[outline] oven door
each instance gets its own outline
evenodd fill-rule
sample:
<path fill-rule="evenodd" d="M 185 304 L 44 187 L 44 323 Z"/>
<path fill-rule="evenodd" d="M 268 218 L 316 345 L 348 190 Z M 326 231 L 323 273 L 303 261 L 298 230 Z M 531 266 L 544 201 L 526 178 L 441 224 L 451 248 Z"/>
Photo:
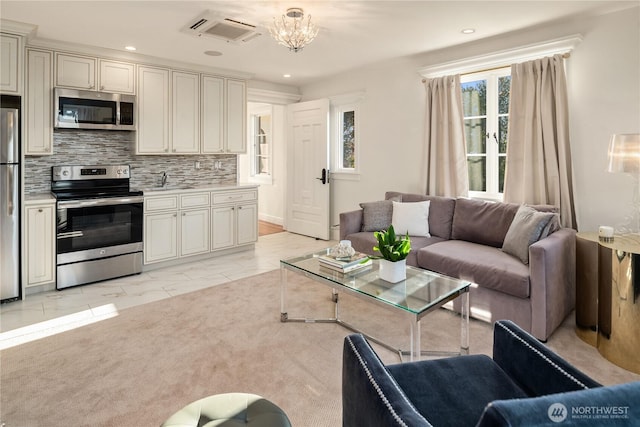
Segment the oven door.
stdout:
<path fill-rule="evenodd" d="M 140 195 L 133 197 L 123 197 L 61 201 L 57 202 L 57 252 L 58 264 L 115 255 L 142 250 L 143 220 L 143 199 Z"/>

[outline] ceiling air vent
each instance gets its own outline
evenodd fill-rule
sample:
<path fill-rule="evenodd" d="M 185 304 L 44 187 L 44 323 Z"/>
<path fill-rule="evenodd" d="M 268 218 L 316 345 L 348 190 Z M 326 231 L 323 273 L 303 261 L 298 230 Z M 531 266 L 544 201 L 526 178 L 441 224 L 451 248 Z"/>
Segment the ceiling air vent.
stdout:
<path fill-rule="evenodd" d="M 187 25 L 183 30 L 188 33 L 193 35 L 217 38 L 229 42 L 246 42 L 256 37 L 261 35 L 257 27 L 237 20 L 226 18 L 219 18 L 210 12 L 206 12 Z"/>

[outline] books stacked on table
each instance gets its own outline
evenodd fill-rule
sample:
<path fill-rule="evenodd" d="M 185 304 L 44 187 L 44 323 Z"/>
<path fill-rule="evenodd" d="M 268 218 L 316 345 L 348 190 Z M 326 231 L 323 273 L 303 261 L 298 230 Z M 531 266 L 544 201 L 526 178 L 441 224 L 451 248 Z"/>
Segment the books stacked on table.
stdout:
<path fill-rule="evenodd" d="M 325 267 L 342 273 L 346 273 L 358 270 L 372 265 L 372 260 L 365 254 L 357 252 L 352 256 L 347 258 L 337 258 L 330 255 L 322 255 L 318 258 L 321 267 Z"/>

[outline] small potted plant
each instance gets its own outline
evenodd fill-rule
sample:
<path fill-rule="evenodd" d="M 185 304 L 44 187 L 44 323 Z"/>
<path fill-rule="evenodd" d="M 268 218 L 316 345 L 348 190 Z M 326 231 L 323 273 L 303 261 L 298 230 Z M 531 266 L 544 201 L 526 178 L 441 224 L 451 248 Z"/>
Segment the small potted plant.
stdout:
<path fill-rule="evenodd" d="M 373 258 L 380 259 L 379 275 L 381 279 L 394 283 L 401 281 L 406 279 L 406 259 L 410 252 L 411 248 L 411 243 L 408 233 L 404 236 L 396 236 L 393 224 L 385 231 L 378 231 L 373 233 L 378 243 L 372 250 L 378 251 L 381 255 Z"/>

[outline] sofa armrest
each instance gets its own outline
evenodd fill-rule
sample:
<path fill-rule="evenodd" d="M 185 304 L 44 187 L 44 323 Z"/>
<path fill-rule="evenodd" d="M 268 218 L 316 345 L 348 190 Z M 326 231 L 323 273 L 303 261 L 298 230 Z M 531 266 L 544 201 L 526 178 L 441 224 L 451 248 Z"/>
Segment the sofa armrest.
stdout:
<path fill-rule="evenodd" d="M 543 341 L 547 340 L 550 335 L 563 321 L 575 305 L 575 290 L 576 272 L 575 268 L 576 256 L 576 231 L 568 228 L 563 228 L 531 245 L 529 251 L 531 314 L 532 321 L 531 332 L 534 336 Z"/>
<path fill-rule="evenodd" d="M 543 426 L 564 425 L 592 427 L 596 425 L 601 426 L 628 426 L 640 419 L 640 382 L 632 382 L 623 384 L 586 390 L 555 394 L 535 398 L 504 400 L 497 400 L 489 404 L 485 409 L 476 427 L 512 426 L 527 425 Z"/>
<path fill-rule="evenodd" d="M 540 342 L 534 337 L 509 320 L 500 320 L 495 323 L 494 332 L 493 359 L 506 373 L 527 395 L 532 397 L 555 393 L 587 389 L 601 385 L 574 367 Z"/>
<path fill-rule="evenodd" d="M 431 425 L 415 408 L 364 337 L 359 334 L 353 334 L 345 337 L 343 350 L 342 395 L 343 427 L 381 427 L 403 425 L 419 427 Z"/>
<path fill-rule="evenodd" d="M 347 235 L 355 233 L 360 232 L 362 228 L 363 214 L 363 209 L 341 213 L 340 213 L 339 217 L 340 221 L 340 240 L 344 240 Z"/>

